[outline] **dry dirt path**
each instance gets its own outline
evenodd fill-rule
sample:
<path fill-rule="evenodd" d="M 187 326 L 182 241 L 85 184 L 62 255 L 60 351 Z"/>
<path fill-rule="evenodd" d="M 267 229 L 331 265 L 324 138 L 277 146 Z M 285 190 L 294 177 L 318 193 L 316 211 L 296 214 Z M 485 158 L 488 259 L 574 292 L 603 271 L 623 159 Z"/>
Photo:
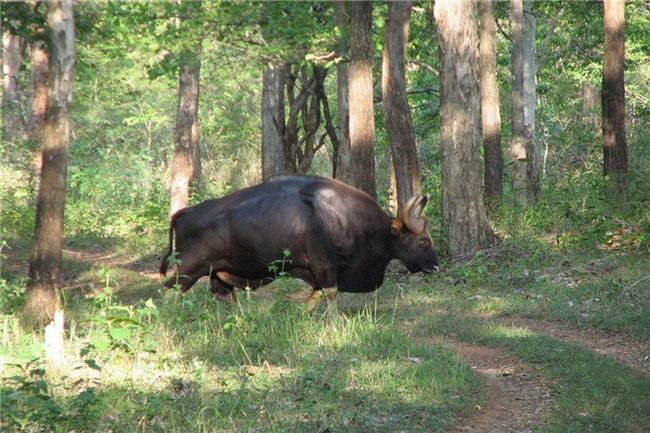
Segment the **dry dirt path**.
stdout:
<path fill-rule="evenodd" d="M 468 363 L 484 380 L 487 386 L 487 394 L 482 405 L 474 408 L 473 413 L 455 429 L 453 433 L 523 433 L 530 432 L 540 426 L 553 400 L 551 389 L 552 382 L 543 375 L 541 368 L 526 364 L 506 354 L 505 349 L 470 344 L 446 338 L 434 337 L 434 342 L 448 344 L 452 347 L 458 358 Z M 468 316 L 477 316 L 484 320 L 486 325 L 493 324 L 521 328 L 564 342 L 571 343 L 605 357 L 609 357 L 617 360 L 640 374 L 650 377 L 650 342 L 637 342 L 620 335 L 607 334 L 591 329 L 572 327 L 568 324 L 510 316 L 502 317 L 493 317 L 466 312 Z"/>
<path fill-rule="evenodd" d="M 549 406 L 553 399 L 549 380 L 545 378 L 540 369 L 517 360 L 505 354 L 504 350 L 490 347 L 474 345 L 436 337 L 432 342 L 450 345 L 457 357 L 467 363 L 485 382 L 487 390 L 479 405 L 475 406 L 471 415 L 460 423 L 453 433 L 527 433 L 541 425 Z"/>

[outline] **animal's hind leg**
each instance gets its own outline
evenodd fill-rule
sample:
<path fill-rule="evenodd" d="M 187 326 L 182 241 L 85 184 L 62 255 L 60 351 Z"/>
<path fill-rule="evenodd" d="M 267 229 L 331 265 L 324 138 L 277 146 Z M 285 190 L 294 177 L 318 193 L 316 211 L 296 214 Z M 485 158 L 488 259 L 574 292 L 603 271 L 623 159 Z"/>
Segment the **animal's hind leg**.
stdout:
<path fill-rule="evenodd" d="M 168 279 L 165 283 L 165 287 L 171 288 L 178 285 L 182 293 L 186 292 L 206 273 L 196 273 L 188 275 L 179 273 L 179 274 L 172 277 Z"/>
<path fill-rule="evenodd" d="M 210 285 L 211 291 L 215 297 L 221 301 L 228 303 L 234 303 L 236 300 L 236 295 L 233 286 L 227 283 L 222 280 L 214 273 L 210 277 Z"/>
<path fill-rule="evenodd" d="M 181 265 L 177 270 L 174 276 L 168 279 L 164 284 L 166 287 L 171 288 L 178 284 L 182 293 L 187 291 L 203 276 L 208 275 L 208 271 L 202 267 L 196 268 L 188 268 Z"/>
<path fill-rule="evenodd" d="M 328 288 L 324 288 L 322 289 L 324 293 L 327 300 L 327 310 L 328 318 L 331 322 L 339 316 L 336 298 L 338 291 L 336 287 L 332 287 Z"/>
<path fill-rule="evenodd" d="M 309 312 L 313 311 L 318 305 L 322 297 L 322 290 L 314 288 L 312 288 L 312 292 L 308 299 L 306 301 L 307 308 Z"/>

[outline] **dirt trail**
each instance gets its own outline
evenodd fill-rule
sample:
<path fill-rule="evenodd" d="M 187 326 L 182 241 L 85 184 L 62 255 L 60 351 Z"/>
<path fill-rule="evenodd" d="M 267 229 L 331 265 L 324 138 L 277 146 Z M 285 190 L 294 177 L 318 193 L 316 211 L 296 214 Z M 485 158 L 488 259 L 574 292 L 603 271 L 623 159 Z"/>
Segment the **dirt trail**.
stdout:
<path fill-rule="evenodd" d="M 530 432 L 541 424 L 552 398 L 549 381 L 535 367 L 525 364 L 506 355 L 502 350 L 442 339 L 436 337 L 433 342 L 450 344 L 457 356 L 466 362 L 485 380 L 488 390 L 484 403 L 475 407 L 471 416 L 462 421 L 462 425 L 455 429 L 453 433 L 525 433 Z"/>
<path fill-rule="evenodd" d="M 536 333 L 549 336 L 561 341 L 577 344 L 598 354 L 611 357 L 650 378 L 650 341 L 644 342 L 636 342 L 619 335 L 606 334 L 592 329 L 570 327 L 570 325 L 554 322 L 508 316 L 494 319 L 500 324 L 515 327 L 526 328 Z"/>

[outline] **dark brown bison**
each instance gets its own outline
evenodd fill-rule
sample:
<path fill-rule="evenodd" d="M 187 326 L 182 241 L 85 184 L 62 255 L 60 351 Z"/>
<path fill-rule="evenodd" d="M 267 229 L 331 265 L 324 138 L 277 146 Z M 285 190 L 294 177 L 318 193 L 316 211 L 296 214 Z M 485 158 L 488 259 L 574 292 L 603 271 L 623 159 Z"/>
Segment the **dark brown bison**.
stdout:
<path fill-rule="evenodd" d="M 174 231 L 176 235 L 175 250 L 180 263 L 177 268 L 177 277 L 170 278 L 165 284 L 170 287 L 177 283 L 183 292 L 187 291 L 203 276 L 210 276 L 212 292 L 220 298 L 232 298 L 234 287 L 258 287 L 272 281 L 276 274 L 271 265 L 280 263 L 287 274 L 305 281 L 313 287 L 311 301 L 315 303 L 324 291 L 331 311 L 336 309 L 336 292 L 368 292 L 376 290 L 382 283 L 388 263 L 395 258 L 400 259 L 411 272 L 430 272 L 438 269 L 438 261 L 423 213 L 428 198 L 418 195 L 411 198 L 399 218 L 392 218 L 366 193 L 335 180 L 319 177 L 290 176 L 278 177 L 219 199 L 213 199 L 179 211 L 170 218 L 169 249 L 160 266 L 160 272 L 165 276 L 172 253 Z"/>

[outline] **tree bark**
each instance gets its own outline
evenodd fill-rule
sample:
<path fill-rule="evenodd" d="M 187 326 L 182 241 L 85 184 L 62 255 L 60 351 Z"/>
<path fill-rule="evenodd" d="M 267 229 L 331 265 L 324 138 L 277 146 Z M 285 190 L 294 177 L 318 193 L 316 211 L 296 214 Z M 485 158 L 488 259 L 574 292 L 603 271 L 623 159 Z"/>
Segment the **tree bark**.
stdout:
<path fill-rule="evenodd" d="M 440 67 L 440 97 L 442 164 L 442 193 L 443 215 L 445 221 L 449 246 L 449 252 L 452 257 L 462 257 L 493 244 L 496 238 L 486 216 L 481 186 L 479 120 L 478 44 L 475 20 L 475 3 L 471 0 L 458 1 L 452 0 L 437 0 L 433 9 L 438 28 Z"/>
<path fill-rule="evenodd" d="M 536 78 L 535 49 L 536 19 L 533 10 L 534 0 L 524 0 L 523 5 L 524 10 L 523 43 L 523 63 L 524 69 L 523 76 L 524 124 L 526 144 L 527 166 L 527 172 L 528 180 L 531 190 L 531 198 L 537 200 L 540 190 L 538 160 L 539 160 L 535 142 L 536 104 Z"/>
<path fill-rule="evenodd" d="M 349 90 L 348 81 L 348 64 L 344 61 L 340 61 L 337 65 L 337 95 L 339 126 L 339 140 L 334 162 L 333 177 L 338 179 L 346 183 L 351 183 L 351 177 L 349 111 L 348 94 Z M 349 24 L 344 1 L 336 1 L 336 24 L 342 34 L 338 39 L 337 44 L 337 57 L 344 58 L 348 55 L 348 38 Z"/>
<path fill-rule="evenodd" d="M 385 37 L 382 70 L 382 92 L 386 125 L 389 139 L 397 190 L 398 209 L 399 213 L 408 200 L 416 193 L 420 192 L 420 180 L 419 165 L 415 138 L 406 91 L 405 62 L 405 53 L 409 30 L 409 20 L 412 6 L 411 2 L 388 2 L 388 17 L 385 27 Z"/>
<path fill-rule="evenodd" d="M 41 137 L 42 151 L 42 165 L 37 203 L 32 255 L 29 268 L 29 278 L 25 311 L 28 316 L 41 323 L 48 319 L 53 318 L 55 310 L 60 309 L 60 300 L 55 290 L 61 283 L 61 253 L 63 244 L 64 212 L 67 184 L 68 151 L 71 125 L 69 108 L 71 103 L 74 79 L 75 53 L 75 38 L 73 8 L 73 0 L 53 0 L 48 3 L 47 23 L 50 29 L 50 72 L 48 80 L 48 103 L 46 119 L 43 125 Z"/>
<path fill-rule="evenodd" d="M 47 50 L 44 41 L 40 40 L 35 40 L 30 43 L 30 54 L 32 69 L 32 90 L 31 111 L 27 130 L 29 137 L 37 137 L 41 127 L 44 121 L 47 109 L 47 88 L 48 66 L 49 62 Z"/>
<path fill-rule="evenodd" d="M 397 180 L 394 166 L 394 162 L 392 158 L 389 161 L 389 168 L 388 166 L 390 177 L 390 187 L 388 197 L 388 206 L 389 214 L 395 216 L 401 215 L 398 210 L 399 208 L 397 188 Z"/>
<path fill-rule="evenodd" d="M 181 53 L 181 62 L 179 74 L 179 93 L 175 135 L 175 146 L 172 164 L 171 197 L 170 215 L 187 206 L 193 190 L 199 187 L 201 180 L 200 152 L 199 145 L 199 120 L 198 115 L 200 68 L 200 45 L 197 44 L 194 50 L 186 50 Z"/>
<path fill-rule="evenodd" d="M 625 49 L 624 44 L 624 13 L 625 3 L 621 0 L 604 0 L 604 14 L 605 36 L 603 78 L 602 105 L 603 116 L 602 123 L 604 146 L 604 174 L 609 176 L 609 188 L 614 198 L 627 191 L 627 171 L 628 167 L 627 146 L 625 134 L 625 103 L 624 70 Z"/>
<path fill-rule="evenodd" d="M 21 114 L 21 99 L 18 75 L 20 69 L 23 46 L 23 38 L 12 33 L 9 29 L 6 29 L 2 35 L 2 51 L 3 83 L 2 106 L 2 138 L 7 141 L 12 141 L 20 138 L 24 129 L 24 123 Z"/>
<path fill-rule="evenodd" d="M 515 206 L 526 206 L 530 203 L 531 195 L 531 187 L 527 172 L 527 161 L 526 132 L 524 120 L 524 58 L 523 35 L 523 0 L 512 0 L 511 7 L 511 21 L 512 57 L 511 128 L 511 145 L 510 149 L 511 163 L 511 179 Z"/>
<path fill-rule="evenodd" d="M 351 59 L 349 71 L 349 115 L 352 185 L 366 192 L 372 197 L 376 198 L 374 149 L 375 143 L 375 134 L 373 96 L 373 78 L 372 74 L 373 56 L 372 17 L 372 1 L 354 1 L 350 5 L 351 39 Z"/>
<path fill-rule="evenodd" d="M 287 174 L 286 159 L 284 152 L 284 143 L 283 139 L 285 126 L 284 89 L 285 82 L 284 77 L 284 66 L 273 64 L 269 64 L 264 72 L 263 79 L 262 108 L 262 176 L 265 181 L 273 176 Z"/>
<path fill-rule="evenodd" d="M 480 39 L 479 52 L 482 129 L 484 152 L 484 169 L 485 195 L 486 201 L 491 207 L 500 203 L 503 193 L 503 156 L 501 146 L 501 123 L 499 95 L 496 72 L 496 41 L 495 0 L 482 0 L 478 3 L 480 16 Z"/>

